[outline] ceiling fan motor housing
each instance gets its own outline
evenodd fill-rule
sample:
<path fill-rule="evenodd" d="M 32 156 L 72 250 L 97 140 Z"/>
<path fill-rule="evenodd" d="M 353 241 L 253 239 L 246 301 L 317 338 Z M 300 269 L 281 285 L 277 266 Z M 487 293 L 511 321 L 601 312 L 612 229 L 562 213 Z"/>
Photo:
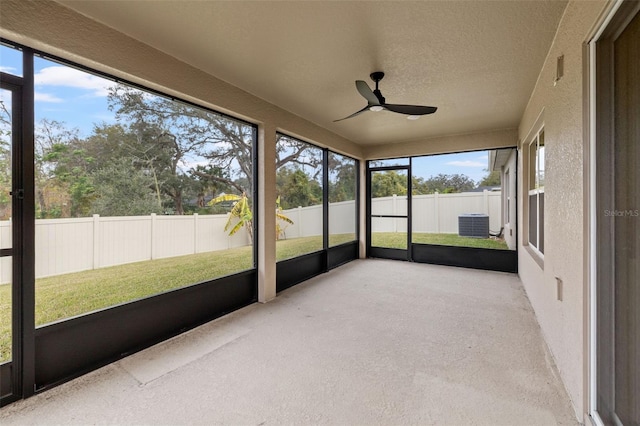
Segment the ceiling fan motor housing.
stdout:
<path fill-rule="evenodd" d="M 377 71 L 379 72 L 374 72 L 370 74 L 370 78 L 377 83 L 381 80 L 382 80 L 385 74 L 383 73 L 385 72 Z"/>

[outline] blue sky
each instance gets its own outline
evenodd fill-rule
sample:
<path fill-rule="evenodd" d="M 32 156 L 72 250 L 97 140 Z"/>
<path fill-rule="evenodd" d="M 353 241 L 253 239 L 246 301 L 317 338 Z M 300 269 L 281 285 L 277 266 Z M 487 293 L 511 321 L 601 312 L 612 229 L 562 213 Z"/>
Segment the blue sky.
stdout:
<path fill-rule="evenodd" d="M 115 114 L 108 109 L 107 102 L 108 88 L 115 84 L 110 81 L 72 68 L 56 64 L 37 57 L 34 63 L 35 75 L 35 80 L 36 122 L 44 118 L 66 122 L 69 126 L 78 128 L 83 136 L 90 134 L 94 124 L 104 122 L 110 123 L 115 122 Z"/>
<path fill-rule="evenodd" d="M 426 178 L 433 175 L 441 174 L 462 174 L 466 175 L 477 182 L 487 175 L 488 161 L 488 151 L 477 151 L 452 154 L 445 154 L 413 158 L 412 163 L 412 171 L 415 176 Z"/>
<path fill-rule="evenodd" d="M 35 101 L 35 119 L 37 124 L 44 118 L 65 122 L 68 128 L 78 128 L 82 137 L 90 134 L 95 123 L 115 122 L 115 114 L 108 110 L 107 103 L 108 87 L 114 84 L 113 82 L 51 61 L 36 57 L 34 61 Z M 20 53 L 5 46 L 0 46 L 0 70 L 17 75 L 22 75 L 21 57 Z"/>
<path fill-rule="evenodd" d="M 88 136 L 95 124 L 115 122 L 115 113 L 108 110 L 107 99 L 108 89 L 114 82 L 73 68 L 40 58 L 34 60 L 35 80 L 35 102 L 36 124 L 44 118 L 64 122 L 68 128 L 77 128 L 80 132 L 80 136 Z M 476 182 L 485 176 L 488 163 L 487 151 L 447 154 L 425 157 L 413 158 L 413 174 L 425 178 L 439 174 L 465 174 Z M 19 52 L 5 46 L 0 46 L 0 71 L 21 75 L 21 56 Z"/>

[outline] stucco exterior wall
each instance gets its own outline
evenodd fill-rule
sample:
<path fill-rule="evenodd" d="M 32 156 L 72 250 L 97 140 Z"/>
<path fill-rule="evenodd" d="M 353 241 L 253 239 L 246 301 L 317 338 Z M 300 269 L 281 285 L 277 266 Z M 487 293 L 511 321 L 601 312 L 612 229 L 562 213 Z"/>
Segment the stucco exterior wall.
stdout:
<path fill-rule="evenodd" d="M 526 172 L 526 155 L 523 148 L 519 157 L 519 273 L 544 335 L 573 404 L 578 418 L 582 419 L 584 411 L 584 396 L 587 377 L 584 372 L 587 355 L 584 351 L 584 331 L 587 326 L 583 303 L 586 297 L 583 284 L 588 266 L 584 261 L 583 252 L 587 240 L 582 230 L 589 213 L 584 211 L 583 116 L 583 73 L 583 45 L 606 5 L 605 1 L 574 1 L 567 6 L 545 63 L 519 126 L 519 138 L 521 142 L 529 142 L 530 134 L 540 122 L 544 123 L 546 152 L 545 201 L 545 252 L 542 266 L 534 260 L 534 255 L 522 245 L 526 238 L 524 224 L 526 220 L 524 200 L 528 194 L 522 174 Z M 557 57 L 564 55 L 564 77 L 554 85 Z M 557 277 L 563 281 L 562 300 L 557 300 Z"/>

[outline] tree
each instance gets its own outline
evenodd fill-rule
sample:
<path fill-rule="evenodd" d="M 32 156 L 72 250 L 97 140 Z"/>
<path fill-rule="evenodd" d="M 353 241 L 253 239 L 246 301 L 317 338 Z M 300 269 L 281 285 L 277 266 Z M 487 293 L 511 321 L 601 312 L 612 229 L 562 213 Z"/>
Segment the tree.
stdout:
<path fill-rule="evenodd" d="M 36 144 L 37 148 L 36 159 L 36 180 L 36 191 L 40 207 L 40 212 L 43 217 L 75 217 L 86 216 L 90 214 L 91 206 L 96 197 L 93 181 L 89 171 L 94 160 L 85 151 L 82 142 L 78 137 L 77 129 L 68 130 L 63 123 L 54 121 L 42 120 L 36 134 Z"/>
<path fill-rule="evenodd" d="M 140 154 L 145 150 L 138 145 L 138 137 L 126 125 L 102 123 L 94 126 L 92 134 L 84 139 L 79 138 L 77 130 L 70 130 L 61 122 L 43 120 L 37 128 L 36 139 L 36 192 L 39 209 L 38 217 L 58 217 L 85 216 L 95 213 L 106 215 L 137 215 L 163 211 L 163 200 L 159 191 L 159 181 L 149 160 Z"/>
<path fill-rule="evenodd" d="M 116 123 L 95 123 L 90 136 L 80 139 L 78 130 L 67 128 L 64 123 L 43 119 L 36 131 L 36 198 L 38 206 L 38 217 L 59 217 L 82 216 L 97 212 L 101 214 L 138 214 L 142 211 L 182 214 L 198 211 L 212 212 L 205 200 L 222 193 L 244 194 L 251 201 L 253 182 L 253 161 L 255 128 L 243 122 L 212 112 L 117 84 L 111 88 L 107 101 L 110 109 L 115 112 Z M 308 202 L 318 202 L 322 196 L 318 165 L 322 163 L 322 150 L 284 135 L 278 135 L 278 141 L 276 165 L 278 170 L 294 165 L 304 168 L 315 168 L 307 193 Z M 289 193 L 285 194 L 288 200 L 299 189 L 292 175 Z M 293 204 L 301 202 L 300 196 L 291 200 Z M 0 162 L 4 159 L 0 145 Z M 155 204 L 150 202 L 150 194 Z"/>
<path fill-rule="evenodd" d="M 233 194 L 224 194 L 214 198 L 208 204 L 212 206 L 222 202 L 233 201 L 233 205 L 229 213 L 229 216 L 224 228 L 225 232 L 229 231 L 229 236 L 233 235 L 244 226 L 252 242 L 253 240 L 253 215 L 249 200 L 246 194 L 244 193 L 240 196 Z"/>
<path fill-rule="evenodd" d="M 392 170 L 393 171 L 373 172 L 371 179 L 371 193 L 372 198 L 385 197 L 396 195 L 407 195 L 407 179 L 406 174 L 404 175 Z"/>
<path fill-rule="evenodd" d="M 466 175 L 458 174 L 439 174 L 424 180 L 414 181 L 413 188 L 413 193 L 414 195 L 438 193 L 458 193 L 468 191 L 473 189 L 476 187 L 475 182 Z"/>
<path fill-rule="evenodd" d="M 12 206 L 10 193 L 12 189 L 12 162 L 11 158 L 12 136 L 12 125 L 11 114 L 4 101 L 0 99 L 0 220 L 6 220 L 10 218 L 12 214 Z"/>
<path fill-rule="evenodd" d="M 246 191 L 234 181 L 235 176 L 243 176 L 252 181 L 252 152 L 253 128 L 244 124 L 214 113 L 182 103 L 149 94 L 126 86 L 116 85 L 110 91 L 108 100 L 110 108 L 116 111 L 117 120 L 128 120 L 130 129 L 137 135 L 136 155 L 146 166 L 155 177 L 159 193 L 170 198 L 175 214 L 185 214 L 184 199 L 188 192 L 202 190 L 202 185 L 194 185 L 194 177 L 200 178 L 200 184 L 217 182 L 234 188 L 240 194 Z M 209 161 L 211 167 L 199 167 L 190 165 L 203 159 Z M 225 174 L 216 173 L 220 170 L 235 171 Z"/>
<path fill-rule="evenodd" d="M 34 178 L 36 202 L 36 216 L 44 218 L 70 217 L 72 209 L 76 214 L 79 208 L 72 206 L 71 187 L 76 179 L 80 179 L 84 182 L 78 186 L 88 191 L 86 175 L 82 173 L 82 167 L 87 165 L 86 160 L 80 165 L 72 156 L 80 157 L 77 147 L 78 133 L 76 129 L 68 129 L 65 123 L 46 119 L 42 119 L 35 128 L 35 165 L 35 174 Z M 87 204 L 77 199 L 82 204 Z M 76 189 L 76 197 L 79 195 Z"/>
<path fill-rule="evenodd" d="M 285 135 L 278 133 L 276 141 L 276 170 L 286 166 L 296 166 L 308 169 L 314 170 L 314 174 L 309 176 L 313 179 L 319 179 L 322 169 L 319 167 L 322 163 L 322 150 L 319 148 L 307 143 Z"/>
<path fill-rule="evenodd" d="M 204 109 L 150 94 L 122 85 L 117 85 L 111 88 L 108 99 L 110 109 L 116 112 L 116 118 L 121 121 L 126 119 L 131 131 L 138 135 L 139 158 L 147 162 L 147 167 L 157 176 L 159 192 L 171 199 L 176 214 L 184 214 L 186 193 L 195 192 L 198 203 L 202 204 L 202 185 L 211 187 L 215 183 L 239 195 L 245 193 L 250 198 L 253 179 L 253 142 L 256 136 L 254 127 L 242 122 Z M 290 164 L 317 166 L 322 159 L 304 142 L 278 134 L 276 165 L 278 169 Z M 193 187 L 194 179 L 199 181 Z"/>
<path fill-rule="evenodd" d="M 288 216 L 284 215 L 283 210 L 281 206 L 281 201 L 280 197 L 276 197 L 276 240 L 278 240 L 285 235 L 286 227 L 290 224 L 295 224 Z M 286 223 L 283 227 L 282 223 Z"/>
<path fill-rule="evenodd" d="M 162 213 L 162 208 L 154 197 L 154 193 L 149 189 L 153 187 L 153 178 L 143 171 L 131 167 L 130 160 L 124 157 L 114 159 L 94 173 L 93 177 L 96 199 L 93 204 L 92 213 L 108 216 L 148 215 L 152 213 Z"/>
<path fill-rule="evenodd" d="M 500 171 L 494 171 L 489 172 L 486 168 L 484 171 L 488 174 L 478 182 L 478 187 L 495 187 L 501 185 L 501 175 Z"/>
<path fill-rule="evenodd" d="M 115 85 L 110 90 L 108 97 L 109 108 L 116 111 L 116 120 L 125 120 L 129 131 L 136 136 L 135 144 L 131 144 L 131 154 L 153 175 L 158 199 L 166 195 L 172 202 L 172 210 L 178 215 L 184 214 L 183 202 L 186 188 L 192 183 L 184 163 L 198 154 L 200 146 L 205 144 L 207 139 L 201 130 L 204 126 L 200 125 L 196 109 L 122 85 Z"/>
<path fill-rule="evenodd" d="M 94 172 L 106 163 L 115 159 L 123 158 L 136 159 L 139 152 L 140 148 L 136 146 L 137 142 L 136 134 L 127 126 L 119 123 L 110 124 L 104 123 L 94 124 L 91 135 L 81 141 L 82 147 L 88 157 L 94 160 L 87 170 L 90 172 Z M 132 167 L 140 165 L 136 162 L 132 161 Z"/>
<path fill-rule="evenodd" d="M 434 192 L 429 188 L 429 185 L 425 182 L 424 178 L 416 176 L 412 176 L 412 195 L 420 195 L 432 193 Z"/>
<path fill-rule="evenodd" d="M 229 217 L 224 229 L 225 232 L 229 231 L 229 237 L 238 232 L 243 227 L 245 227 L 252 242 L 253 242 L 253 215 L 249 200 L 245 193 L 240 196 L 233 194 L 224 194 L 214 198 L 208 204 L 213 206 L 219 203 L 230 201 L 234 202 L 233 206 L 229 213 Z M 283 214 L 280 205 L 280 198 L 278 197 L 276 201 L 276 239 L 279 239 L 283 231 L 280 225 L 281 221 L 291 224 L 295 223 L 290 218 Z"/>
<path fill-rule="evenodd" d="M 350 200 L 355 200 L 357 191 L 357 179 L 358 171 L 356 168 L 356 162 L 346 157 L 331 153 L 329 155 L 329 202 L 332 203 Z"/>
<path fill-rule="evenodd" d="M 287 209 L 321 204 L 323 199 L 322 172 L 323 151 L 319 148 L 294 138 L 281 134 L 277 134 L 276 147 L 276 193 L 279 198 L 281 208 Z"/>
<path fill-rule="evenodd" d="M 197 194 L 197 201 L 196 199 L 197 209 L 203 210 L 208 206 L 215 206 L 219 203 L 207 204 L 205 199 L 208 194 L 223 194 L 232 192 L 234 188 L 226 183 L 223 182 L 224 179 L 229 179 L 228 172 L 220 167 L 211 165 L 202 166 L 197 164 L 196 168 L 191 170 L 191 175 L 195 182 L 195 186 Z M 249 187 L 251 186 L 243 182 L 240 186 L 243 187 Z M 219 179 L 214 179 L 215 177 Z"/>
<path fill-rule="evenodd" d="M 281 201 L 282 209 L 289 209 L 297 207 L 305 207 L 315 205 L 322 204 L 323 192 L 321 184 L 310 176 L 300 168 L 294 167 L 282 167 L 277 171 L 276 182 L 276 191 Z"/>

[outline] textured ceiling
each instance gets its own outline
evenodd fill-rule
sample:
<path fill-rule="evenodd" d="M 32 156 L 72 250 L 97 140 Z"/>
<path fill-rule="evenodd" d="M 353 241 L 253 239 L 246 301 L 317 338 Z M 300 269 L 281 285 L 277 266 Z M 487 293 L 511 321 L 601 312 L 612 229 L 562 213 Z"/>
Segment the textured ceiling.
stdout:
<path fill-rule="evenodd" d="M 478 132 L 517 127 L 565 8 L 566 1 L 507 1 L 333 2 L 116 1 L 91 1 L 59 0 L 60 3 L 351 140 L 363 145 L 403 142 L 444 135 Z M 368 75 L 377 69 L 387 73 L 380 88 L 389 103 L 433 105 L 439 107 L 437 112 L 414 121 L 390 112 L 369 112 L 342 122 L 332 122 L 365 106 L 366 102 L 356 91 L 354 80 L 361 79 L 373 85 Z"/>

